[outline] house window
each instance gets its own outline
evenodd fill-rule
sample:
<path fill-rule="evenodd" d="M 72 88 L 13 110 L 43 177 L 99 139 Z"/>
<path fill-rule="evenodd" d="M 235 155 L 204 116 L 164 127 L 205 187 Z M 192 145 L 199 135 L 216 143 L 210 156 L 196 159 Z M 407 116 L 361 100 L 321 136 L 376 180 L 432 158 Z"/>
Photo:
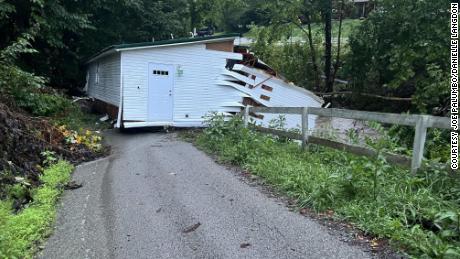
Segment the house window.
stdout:
<path fill-rule="evenodd" d="M 97 84 L 99 84 L 99 61 L 96 65 L 96 69 L 95 82 Z"/>

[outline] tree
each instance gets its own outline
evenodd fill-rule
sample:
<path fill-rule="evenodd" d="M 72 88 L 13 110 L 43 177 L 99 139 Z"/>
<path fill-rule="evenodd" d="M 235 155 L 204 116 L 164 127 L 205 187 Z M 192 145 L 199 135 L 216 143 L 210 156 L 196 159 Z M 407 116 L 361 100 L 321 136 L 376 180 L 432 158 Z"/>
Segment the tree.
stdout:
<path fill-rule="evenodd" d="M 332 0 L 324 0 L 321 11 L 324 22 L 325 47 L 325 63 L 324 72 L 326 80 L 325 81 L 325 92 L 333 92 L 333 86 L 334 80 L 332 77 Z"/>
<path fill-rule="evenodd" d="M 0 2 L 0 16 L 4 17 L 0 23 L 0 50 L 12 44 L 19 36 L 29 32 L 31 28 L 36 28 L 36 33 L 29 41 L 31 48 L 37 51 L 19 54 L 15 61 L 15 65 L 26 71 L 49 78 L 49 84 L 56 87 L 72 90 L 84 84 L 84 70 L 81 66 L 84 60 L 106 46 L 126 42 L 133 42 L 168 39 L 172 33 L 176 37 L 187 36 L 189 31 L 187 0 L 156 1 L 142 0 L 89 0 L 73 1 L 51 0 L 13 0 Z"/>
<path fill-rule="evenodd" d="M 240 31 L 244 26 L 244 19 L 242 19 L 243 15 L 245 14 L 248 1 L 242 0 L 189 0 L 191 25 L 191 28 L 198 27 L 212 27 L 220 31 Z"/>
<path fill-rule="evenodd" d="M 341 44 L 340 38 L 338 42 L 334 65 L 333 64 L 332 24 L 333 6 L 340 10 L 339 21 L 339 39 L 341 36 L 343 14 L 342 14 L 346 7 L 345 0 L 339 1 L 325 0 L 291 0 L 288 4 L 276 1 L 264 2 L 265 9 L 265 15 L 271 18 L 264 25 L 267 30 L 273 30 L 274 34 L 278 35 L 278 39 L 289 36 L 291 26 L 297 27 L 303 34 L 306 39 L 307 44 L 305 47 L 309 48 L 308 58 L 311 64 L 306 69 L 312 69 L 314 73 L 304 70 L 304 74 L 309 76 L 309 79 L 314 81 L 312 89 L 321 92 L 332 92 L 335 78 L 341 67 Z M 312 30 L 312 23 L 323 24 L 323 38 L 320 43 L 325 47 L 319 45 L 314 36 Z M 322 58 L 317 54 L 320 49 L 324 51 Z M 323 74 L 325 78 L 324 84 L 320 81 Z M 320 65 L 324 66 L 322 72 L 320 70 Z M 306 57 L 296 57 L 300 59 Z"/>
<path fill-rule="evenodd" d="M 378 9 L 372 13 L 352 35 L 349 42 L 350 48 L 350 54 L 347 59 L 346 73 L 350 75 L 351 82 L 350 90 L 357 92 L 380 94 L 385 96 L 412 97 L 412 106 L 400 105 L 393 107 L 386 104 L 360 98 L 354 100 L 358 108 L 377 109 L 387 108 L 389 110 L 397 111 L 401 109 L 409 108 L 413 111 L 426 113 L 441 114 L 448 112 L 449 98 L 449 63 L 449 48 L 449 25 L 448 0 L 432 1 L 398 1 L 398 5 L 392 0 L 381 0 L 378 5 Z"/>

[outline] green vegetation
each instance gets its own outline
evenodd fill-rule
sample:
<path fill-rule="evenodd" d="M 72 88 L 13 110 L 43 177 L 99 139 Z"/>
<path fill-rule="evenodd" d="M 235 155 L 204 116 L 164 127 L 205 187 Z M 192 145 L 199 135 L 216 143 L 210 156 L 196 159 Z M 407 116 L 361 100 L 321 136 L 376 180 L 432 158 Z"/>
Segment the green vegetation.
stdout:
<path fill-rule="evenodd" d="M 344 19 L 342 22 L 342 26 L 341 39 L 346 42 L 351 34 L 352 35 L 353 30 L 357 28 L 363 21 L 359 19 Z M 298 40 L 302 40 L 305 36 L 304 30 L 309 29 L 305 26 L 302 26 L 302 30 L 296 26 L 290 25 L 289 26 L 287 34 L 283 36 L 283 43 L 287 43 L 290 41 L 285 39 L 288 37 L 294 37 L 293 41 Z M 324 28 L 323 24 L 319 23 L 312 23 L 311 25 L 312 33 L 315 37 L 319 37 L 322 42 L 323 40 Z M 339 27 L 339 21 L 335 19 L 332 23 L 332 33 L 335 45 L 338 37 Z M 244 35 L 247 37 L 257 39 L 258 31 L 265 27 L 252 26 L 251 30 Z"/>
<path fill-rule="evenodd" d="M 348 86 L 350 90 L 392 96 L 413 97 L 409 110 L 413 112 L 441 115 L 446 113 L 450 104 L 447 100 L 449 96 L 449 64 L 445 61 L 449 59 L 449 35 L 449 13 L 446 7 L 450 2 L 446 0 L 430 2 L 423 1 L 405 2 L 396 5 L 392 0 L 379 1 L 379 7 L 386 11 L 374 12 L 352 34 L 349 41 L 350 52 L 345 61 L 344 73 L 353 83 Z M 382 107 L 382 102 L 376 103 L 372 100 L 357 97 L 353 99 L 357 108 L 367 107 L 372 109 L 402 111 L 398 108 Z M 402 107 L 407 108 L 407 104 Z"/>
<path fill-rule="evenodd" d="M 342 30 L 342 44 L 339 60 L 334 54 L 334 63 L 338 66 L 333 69 L 337 78 L 347 80 L 348 84 L 334 84 L 332 89 L 326 90 L 324 79 L 318 88 L 316 80 L 318 73 L 325 75 L 322 69 L 325 65 L 324 50 L 324 25 L 321 19 L 322 9 L 314 6 L 322 1 L 311 0 L 309 5 L 295 1 L 296 5 L 285 6 L 270 2 L 279 11 L 270 16 L 271 24 L 264 26 L 254 26 L 249 35 L 257 40 L 252 47 L 256 55 L 299 86 L 318 92 L 342 92 L 347 94 L 326 95 L 326 100 L 336 106 L 352 109 L 401 113 L 405 112 L 443 116 L 447 116 L 450 108 L 449 87 L 448 83 L 450 70 L 448 65 L 449 53 L 449 35 L 448 8 L 449 2 L 445 0 L 433 2 L 419 1 L 399 1 L 387 0 L 379 1 L 377 10 L 370 13 L 369 17 L 363 20 L 344 19 Z M 428 158 L 446 161 L 450 160 L 449 147 L 449 131 L 429 130 L 430 139 L 427 144 Z M 390 132 L 399 146 L 411 147 L 415 129 L 406 127 L 393 127 Z M 338 21 L 332 21 L 333 52 L 337 54 Z M 313 49 L 308 44 L 307 21 L 311 22 Z M 292 42 L 287 39 L 292 35 L 302 38 Z M 309 17 L 296 23 L 296 16 Z M 362 93 L 376 95 L 383 98 L 363 96 Z M 407 100 L 398 100 L 392 97 L 401 97 Z M 315 71 L 315 62 L 320 70 Z M 314 63 L 312 57 L 317 57 Z M 336 4 L 340 1 L 332 1 Z"/>
<path fill-rule="evenodd" d="M 303 31 L 296 26 L 291 24 L 275 29 L 271 27 L 261 26 L 253 26 L 246 36 L 257 40 L 251 47 L 252 51 L 265 62 L 278 71 L 284 76 L 298 85 L 307 89 L 315 90 L 315 71 L 312 63 L 309 57 L 312 55 L 312 51 L 308 46 L 305 37 L 306 26 L 303 26 Z M 343 21 L 341 39 L 341 53 L 344 57 L 349 53 L 350 49 L 347 42 L 349 37 L 355 29 L 359 27 L 362 22 L 361 20 L 348 19 Z M 321 57 L 324 51 L 324 26 L 320 23 L 313 23 L 311 27 L 314 44 L 314 56 Z M 332 33 L 334 50 L 337 50 L 338 28 L 338 21 L 333 21 Z M 324 59 L 317 60 L 319 68 L 324 66 Z M 343 74 L 339 73 L 340 78 L 345 78 Z"/>
<path fill-rule="evenodd" d="M 342 22 L 342 27 L 341 36 L 342 40 L 347 41 L 348 41 L 349 36 L 352 35 L 353 30 L 357 28 L 362 22 L 362 20 L 358 19 L 344 19 Z M 313 22 L 312 27 L 313 34 L 320 35 L 324 34 L 324 29 L 322 24 L 318 23 L 314 23 Z M 338 20 L 334 20 L 333 22 L 332 20 L 332 34 L 334 39 L 337 39 L 339 31 L 339 22 Z M 298 35 L 302 35 L 301 31 L 297 31 Z"/>
<path fill-rule="evenodd" d="M 31 193 L 22 185 L 10 185 L 11 179 L 19 175 L 29 180 L 36 180 L 41 172 L 35 167 L 42 164 L 41 155 L 45 156 L 46 165 L 53 163 L 53 154 L 44 150 L 63 150 L 63 143 L 72 145 L 66 155 L 85 154 L 89 152 L 71 152 L 85 145 L 94 152 L 100 150 L 100 137 L 92 133 L 107 125 L 97 122 L 97 117 L 87 114 L 64 96 L 68 93 L 78 95 L 85 82 L 86 73 L 82 66 L 87 58 L 108 45 L 166 39 L 172 37 L 188 37 L 193 28 L 211 27 L 216 31 L 248 32 L 256 41 L 251 50 L 260 58 L 296 84 L 317 92 L 343 92 L 337 95 L 325 95 L 333 106 L 365 110 L 420 113 L 444 116 L 449 114 L 449 37 L 448 0 L 424 1 L 381 0 L 366 20 L 353 20 L 357 13 L 356 6 L 352 1 L 312 0 L 275 1 L 257 0 L 150 0 L 120 1 L 0 0 L 0 116 L 8 119 L 0 131 L 8 141 L 0 141 L 1 153 L 0 198 L 9 197 L 0 203 L 0 257 L 30 257 L 36 241 L 43 237 L 54 214 L 53 204 L 60 191 L 56 181 L 47 178 L 55 168 L 67 172 L 71 166 L 61 162 L 47 170 L 42 177 L 44 184 Z M 333 209 L 338 217 L 347 219 L 363 229 L 381 237 L 388 237 L 411 255 L 425 257 L 459 257 L 459 180 L 441 169 L 431 168 L 412 177 L 405 169 L 389 166 L 382 157 L 372 160 L 314 146 L 307 152 L 300 152 L 295 143 L 261 135 L 242 128 L 238 119 L 227 123 L 217 116 L 210 121 L 212 127 L 198 137 L 199 145 L 220 155 L 221 159 L 242 165 L 298 200 L 300 205 L 320 210 Z M 413 129 L 394 126 L 386 138 L 372 145 L 378 149 L 404 152 L 412 145 Z M 428 158 L 449 161 L 448 131 L 430 130 L 427 144 Z M 31 194 L 34 201 L 17 214 L 10 214 L 13 201 L 26 200 Z M 14 108 L 8 111 L 10 100 L 15 104 L 40 119 L 24 116 Z M 338 19 L 343 18 L 340 52 L 338 41 Z M 349 85 L 335 84 L 335 78 L 348 80 Z M 363 93 L 371 93 L 380 97 L 363 97 Z"/>
<path fill-rule="evenodd" d="M 24 109 L 29 112 L 33 115 L 40 116 L 52 116 L 67 110 L 73 106 L 70 100 L 62 96 L 54 94 L 42 93 L 25 88 L 17 88 L 12 94 L 14 97 L 18 106 Z"/>
<path fill-rule="evenodd" d="M 10 187 L 8 191 L 8 199 L 0 201 L 0 258 L 32 258 L 34 252 L 42 240 L 50 233 L 52 224 L 55 218 L 55 205 L 57 200 L 62 192 L 64 185 L 69 181 L 73 166 L 64 161 L 60 161 L 44 170 L 43 175 L 40 176 L 41 186 L 30 191 L 33 201 L 23 209 L 17 212 L 11 211 L 13 199 L 17 199 L 20 196 L 26 195 L 29 191 L 25 185 L 19 184 Z"/>
<path fill-rule="evenodd" d="M 238 28 L 240 19 L 247 10 L 247 2 L 242 0 L 171 0 L 167 1 L 153 0 L 120 1 L 106 0 L 76 2 L 72 1 L 50 0 L 1 0 L 0 5 L 0 53 L 0 79 L 0 88 L 15 82 L 22 86 L 27 84 L 42 85 L 47 84 L 55 88 L 71 90 L 75 93 L 77 89 L 83 87 L 86 74 L 81 66 L 87 58 L 109 45 L 125 43 L 141 42 L 170 39 L 172 34 L 175 38 L 182 37 L 188 37 L 193 28 L 213 27 L 217 31 L 233 31 Z"/>
<path fill-rule="evenodd" d="M 196 143 L 205 150 L 217 154 L 220 160 L 242 166 L 253 174 L 257 175 L 289 196 L 298 200 L 299 206 L 309 207 L 319 212 L 333 209 L 336 218 L 347 220 L 363 230 L 381 238 L 389 238 L 394 246 L 415 257 L 458 258 L 460 254 L 460 179 L 443 170 L 433 167 L 420 172 L 416 175 L 411 175 L 408 170 L 389 165 L 381 155 L 375 159 L 369 159 L 313 145 L 310 145 L 307 152 L 301 151 L 298 144 L 287 140 L 264 135 L 243 127 L 241 118 L 235 118 L 226 123 L 221 115 L 209 118 L 209 127 L 196 137 Z"/>
<path fill-rule="evenodd" d="M 403 1 L 385 0 L 379 1 L 377 9 L 371 12 L 365 20 L 343 19 L 340 56 L 337 49 L 338 25 L 337 17 L 332 23 L 332 72 L 337 78 L 348 80 L 349 85 L 335 84 L 332 89 L 326 89 L 324 80 L 317 86 L 315 80 L 318 73 L 322 76 L 326 76 L 325 65 L 324 42 L 325 26 L 322 18 L 325 11 L 321 5 L 327 1 L 293 1 L 293 5 L 284 5 L 274 1 L 267 1 L 269 22 L 255 25 L 249 35 L 257 40 L 252 49 L 262 60 L 271 65 L 290 80 L 299 85 L 318 92 L 348 92 L 348 95 L 337 95 L 330 97 L 332 103 L 349 108 L 394 112 L 407 112 L 431 114 L 445 116 L 449 111 L 449 65 L 444 61 L 449 59 L 449 40 L 449 15 L 448 11 L 449 1 L 443 0 L 434 2 L 420 1 Z M 411 101 L 396 101 L 389 99 L 364 97 L 359 93 L 370 93 L 384 97 L 395 97 L 412 98 Z M 307 23 L 311 23 L 313 49 L 309 44 Z M 340 1 L 332 1 L 338 13 Z M 292 43 L 287 39 L 292 36 L 298 37 Z M 343 13 L 347 19 L 347 9 L 346 5 Z M 316 62 L 318 70 L 313 67 Z"/>

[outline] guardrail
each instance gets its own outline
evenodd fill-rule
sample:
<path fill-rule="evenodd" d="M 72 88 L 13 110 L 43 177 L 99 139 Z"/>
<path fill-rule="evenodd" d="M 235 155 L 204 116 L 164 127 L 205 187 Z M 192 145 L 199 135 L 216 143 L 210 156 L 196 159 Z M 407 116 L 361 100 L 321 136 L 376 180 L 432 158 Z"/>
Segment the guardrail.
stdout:
<path fill-rule="evenodd" d="M 393 124 L 409 126 L 414 126 L 416 131 L 414 139 L 413 154 L 412 159 L 406 156 L 389 153 L 383 154 L 389 162 L 411 167 L 411 172 L 415 173 L 421 166 L 422 162 L 426 138 L 427 128 L 433 128 L 450 129 L 451 127 L 449 118 L 425 115 L 414 115 L 373 112 L 339 109 L 331 109 L 311 107 L 252 107 L 246 106 L 244 112 L 244 123 L 246 127 L 249 122 L 249 117 L 250 113 L 294 114 L 301 114 L 302 122 L 302 130 L 301 134 L 259 127 L 255 127 L 259 131 L 302 141 L 302 148 L 305 149 L 307 144 L 311 143 L 345 151 L 356 154 L 372 157 L 377 156 L 377 151 L 373 149 L 365 147 L 347 144 L 308 135 L 308 115 L 314 115 L 328 117 L 334 117 L 370 121 L 374 121 L 387 124 Z"/>

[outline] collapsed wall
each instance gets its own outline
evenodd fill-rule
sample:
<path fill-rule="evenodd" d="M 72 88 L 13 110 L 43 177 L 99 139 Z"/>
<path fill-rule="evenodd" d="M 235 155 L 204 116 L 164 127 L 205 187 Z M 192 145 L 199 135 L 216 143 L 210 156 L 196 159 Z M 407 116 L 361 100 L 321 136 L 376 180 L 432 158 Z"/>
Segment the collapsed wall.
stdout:
<path fill-rule="evenodd" d="M 247 51 L 247 50 L 236 47 L 236 51 L 243 54 L 243 61 L 229 61 L 226 68 L 222 72 L 219 78 L 219 84 L 235 88 L 244 93 L 245 95 L 240 102 L 242 106 L 281 107 L 321 107 L 325 101 L 313 93 L 290 82 L 276 71 Z M 284 128 L 291 129 L 300 128 L 301 122 L 300 115 L 278 114 L 260 114 L 250 113 L 252 119 L 258 124 L 264 126 L 283 125 Z M 309 128 L 315 128 L 316 116 L 309 116 Z"/>

